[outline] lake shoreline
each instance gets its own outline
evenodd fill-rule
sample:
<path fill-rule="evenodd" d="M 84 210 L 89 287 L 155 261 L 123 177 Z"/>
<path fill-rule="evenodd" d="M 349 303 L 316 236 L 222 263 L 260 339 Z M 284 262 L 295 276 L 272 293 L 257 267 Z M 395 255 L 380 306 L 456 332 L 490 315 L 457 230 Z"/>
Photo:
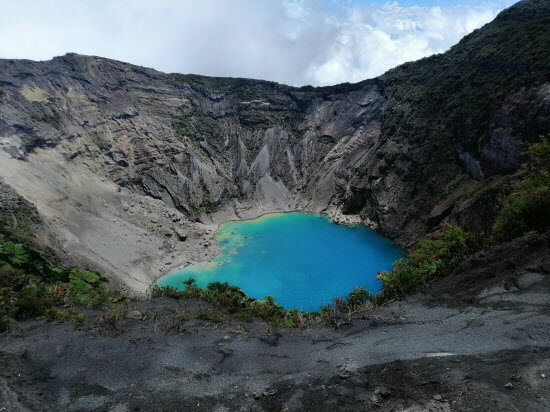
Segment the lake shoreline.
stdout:
<path fill-rule="evenodd" d="M 261 214 L 251 219 L 232 219 L 218 224 L 212 238 L 217 254 L 211 258 L 175 267 L 156 280 L 155 285 L 169 286 L 181 289 L 181 281 L 190 278 L 195 278 L 201 288 L 212 282 L 227 282 L 242 289 L 250 296 L 256 299 L 262 299 L 266 296 L 273 296 L 277 303 L 290 308 L 295 306 L 306 311 L 318 310 L 320 306 L 330 303 L 333 298 L 346 295 L 357 286 L 365 286 L 373 293 L 379 292 L 381 286 L 374 278 L 379 270 L 390 270 L 394 261 L 405 256 L 405 252 L 391 240 L 377 233 L 365 225 L 352 222 L 347 224 L 335 223 L 327 213 L 313 213 L 300 210 Z M 317 285 L 308 294 L 308 283 Z M 255 239 L 255 243 L 249 243 L 246 239 Z M 345 227 L 361 229 L 349 231 Z"/>
<path fill-rule="evenodd" d="M 240 222 L 244 221 L 255 220 L 268 215 L 291 213 L 307 213 L 323 215 L 327 216 L 333 224 L 348 226 L 364 225 L 368 227 L 373 231 L 377 231 L 378 225 L 370 225 L 366 221 L 357 221 L 356 217 L 361 218 L 357 215 L 344 215 L 337 209 L 317 211 L 310 211 L 303 208 L 298 208 L 294 209 L 253 212 L 247 211 L 246 216 L 239 216 L 234 212 L 235 218 L 223 218 L 213 219 L 213 215 L 206 215 L 201 222 L 206 227 L 212 232 L 208 233 L 206 229 L 200 235 L 210 235 L 209 240 L 215 242 L 211 246 L 207 248 L 206 259 L 173 266 L 167 272 L 156 275 L 153 278 L 147 294 L 150 297 L 152 289 L 157 285 L 159 279 L 176 270 L 183 270 L 185 267 L 196 264 L 207 263 L 219 256 L 221 252 L 217 246 L 216 235 L 221 225 L 232 222 Z M 227 211 L 221 211 L 222 216 L 227 214 Z M 215 255 L 212 256 L 212 249 L 216 250 Z M 347 220 L 343 217 L 351 217 Z"/>
<path fill-rule="evenodd" d="M 236 218 L 220 219 L 212 219 L 212 215 L 206 216 L 213 221 L 208 223 L 202 222 L 205 226 L 215 226 L 215 229 L 212 229 L 211 238 L 216 244 L 216 235 L 220 227 L 224 224 L 232 222 L 239 222 L 255 220 L 268 215 L 291 213 L 307 213 L 323 215 L 327 216 L 333 224 L 348 226 L 364 225 L 374 231 L 377 231 L 378 225 L 367 219 L 367 221 L 363 221 L 358 215 L 344 215 L 340 210 L 335 208 L 330 210 L 316 211 L 309 211 L 303 208 L 268 211 L 264 211 L 257 213 L 253 212 L 244 216 L 239 217 L 235 212 Z M 160 279 L 174 271 L 178 270 L 182 270 L 187 266 L 204 263 L 205 264 L 218 257 L 221 252 L 215 243 L 212 248 L 218 249 L 213 257 L 209 257 L 203 260 L 177 265 L 174 266 L 166 272 L 154 276 L 148 291 L 148 296 L 150 296 L 152 290 L 157 284 Z M 208 235 L 206 229 L 202 234 Z M 213 254 L 207 253 L 207 257 Z"/>

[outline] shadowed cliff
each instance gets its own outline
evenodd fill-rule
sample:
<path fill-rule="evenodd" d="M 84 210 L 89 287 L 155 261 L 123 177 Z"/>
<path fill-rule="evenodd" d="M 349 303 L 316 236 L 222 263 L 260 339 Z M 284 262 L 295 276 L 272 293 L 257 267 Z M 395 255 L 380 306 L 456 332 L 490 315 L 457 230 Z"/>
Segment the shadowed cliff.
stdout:
<path fill-rule="evenodd" d="M 90 261 L 106 260 L 103 270 L 118 271 L 121 266 L 150 259 L 156 254 L 139 253 L 121 262 L 107 256 L 110 249 L 129 238 L 128 247 L 138 248 L 136 232 L 145 231 L 143 247 L 175 252 L 178 248 L 169 228 L 174 222 L 188 229 L 198 220 L 206 223 L 271 211 L 298 209 L 360 215 L 369 224 L 407 248 L 445 221 L 457 223 L 471 231 L 487 231 L 491 226 L 504 189 L 521 165 L 521 151 L 550 129 L 550 4 L 542 0 L 523 1 L 500 14 L 495 21 L 470 34 L 448 52 L 401 66 L 376 79 L 328 87 L 291 87 L 265 81 L 170 74 L 102 58 L 69 54 L 44 62 L 0 60 L 0 175 L 36 206 L 66 250 Z M 159 199 L 132 216 L 132 205 Z M 109 238 L 110 225 L 125 226 Z M 158 237 L 147 243 L 145 238 L 156 230 Z M 166 224 L 148 215 L 164 215 Z"/>

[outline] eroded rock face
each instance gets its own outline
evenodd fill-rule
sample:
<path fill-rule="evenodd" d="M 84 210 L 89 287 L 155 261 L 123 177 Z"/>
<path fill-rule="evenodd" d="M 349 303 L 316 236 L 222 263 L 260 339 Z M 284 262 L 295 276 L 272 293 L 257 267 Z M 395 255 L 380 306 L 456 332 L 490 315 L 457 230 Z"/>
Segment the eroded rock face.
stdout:
<path fill-rule="evenodd" d="M 520 152 L 550 128 L 550 68 L 528 54 L 511 57 L 505 54 L 487 58 L 486 48 L 505 50 L 510 38 L 502 33 L 521 24 L 535 24 L 550 15 L 548 3 L 532 0 L 513 7 L 518 13 L 502 13 L 496 21 L 469 35 L 447 53 L 402 66 L 378 78 L 357 83 L 318 88 L 296 88 L 264 81 L 169 74 L 108 59 L 70 54 L 44 62 L 0 60 L 0 174 L 43 213 L 56 217 L 57 235 L 88 250 L 94 242 L 83 245 L 79 236 L 97 223 L 80 215 L 101 216 L 102 202 L 114 206 L 113 213 L 150 232 L 146 222 L 155 208 L 178 211 L 177 222 L 169 216 L 158 242 L 169 245 L 180 236 L 164 236 L 199 219 L 211 223 L 273 211 L 304 210 L 354 216 L 407 247 L 446 220 L 476 231 L 489 230 L 503 189 L 521 163 Z M 127 204 L 152 197 L 164 206 L 150 205 L 143 223 L 129 207 L 119 208 L 118 194 L 122 192 Z M 543 31 L 530 30 L 530 41 L 545 44 Z M 72 205 L 70 212 L 54 213 L 56 200 Z"/>
<path fill-rule="evenodd" d="M 193 219 L 235 203 L 278 210 L 300 207 L 321 211 L 331 206 L 341 207 L 344 213 L 359 214 L 377 223 L 383 233 L 409 241 L 410 235 L 400 235 L 408 223 L 426 214 L 425 198 L 435 198 L 458 173 L 467 173 L 476 180 L 498 172 L 511 172 L 519 168 L 521 151 L 525 146 L 524 135 L 514 134 L 514 120 L 529 115 L 534 123 L 529 137 L 533 139 L 548 121 L 550 83 L 512 92 L 492 121 L 489 137 L 477 157 L 469 152 L 460 152 L 462 144 L 453 148 L 427 137 L 421 142 L 402 140 L 385 131 L 384 113 L 392 98 L 391 82 L 385 78 L 326 88 L 293 88 L 263 81 L 206 78 L 195 76 L 169 75 L 115 61 L 71 54 L 42 63 L 4 60 L 0 63 L 2 82 L 2 149 L 12 157 L 21 160 L 38 149 L 56 149 L 65 159 L 132 191 L 159 199 Z"/>

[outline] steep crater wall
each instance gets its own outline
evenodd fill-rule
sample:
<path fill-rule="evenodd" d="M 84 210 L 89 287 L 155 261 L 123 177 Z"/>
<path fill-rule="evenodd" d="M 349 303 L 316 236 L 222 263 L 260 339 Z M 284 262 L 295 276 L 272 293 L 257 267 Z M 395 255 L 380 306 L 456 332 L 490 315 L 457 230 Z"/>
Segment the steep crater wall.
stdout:
<path fill-rule="evenodd" d="M 132 276 L 122 265 L 145 273 L 154 269 L 146 260 L 164 262 L 152 264 L 157 272 L 175 264 L 183 247 L 176 242 L 170 225 L 203 233 L 214 229 L 208 223 L 271 211 L 300 209 L 319 212 L 357 214 L 406 248 L 446 220 L 475 231 L 488 231 L 497 212 L 499 197 L 520 166 L 522 150 L 550 129 L 550 59 L 547 24 L 550 20 L 550 5 L 542 0 L 525 1 L 500 14 L 495 21 L 468 36 L 448 52 L 398 67 L 378 78 L 357 83 L 318 88 L 309 87 L 295 88 L 265 81 L 170 74 L 107 59 L 70 54 L 44 62 L 0 60 L 0 174 L 46 216 L 67 253 L 74 253 L 110 272 L 125 271 L 124 277 Z M 115 255 L 127 248 L 142 251 L 127 259 L 104 258 L 116 243 Z M 105 222 L 121 228 L 114 232 Z M 136 205 L 145 205 L 140 212 L 134 212 Z"/>

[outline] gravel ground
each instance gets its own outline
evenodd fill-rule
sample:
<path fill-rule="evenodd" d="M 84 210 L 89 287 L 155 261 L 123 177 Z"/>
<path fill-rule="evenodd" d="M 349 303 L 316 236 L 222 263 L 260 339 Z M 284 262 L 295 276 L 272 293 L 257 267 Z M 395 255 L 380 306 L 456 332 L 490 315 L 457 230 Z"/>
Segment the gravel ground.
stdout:
<path fill-rule="evenodd" d="M 550 409 L 550 270 L 549 235 L 523 238 L 465 262 L 454 275 L 405 300 L 340 319 L 332 327 L 320 326 L 304 329 L 275 329 L 261 322 L 230 321 L 222 324 L 181 318 L 181 314 L 205 303 L 193 301 L 183 303 L 164 298 L 132 302 L 130 309 L 140 312 L 115 323 L 92 321 L 99 313 L 90 313 L 90 320 L 82 330 L 74 330 L 71 324 L 51 324 L 35 321 L 19 325 L 28 329 L 23 333 L 4 335 L 0 343 L 0 406 L 10 410 L 242 410 L 353 410 L 374 408 L 382 410 L 500 410 L 541 411 Z"/>

